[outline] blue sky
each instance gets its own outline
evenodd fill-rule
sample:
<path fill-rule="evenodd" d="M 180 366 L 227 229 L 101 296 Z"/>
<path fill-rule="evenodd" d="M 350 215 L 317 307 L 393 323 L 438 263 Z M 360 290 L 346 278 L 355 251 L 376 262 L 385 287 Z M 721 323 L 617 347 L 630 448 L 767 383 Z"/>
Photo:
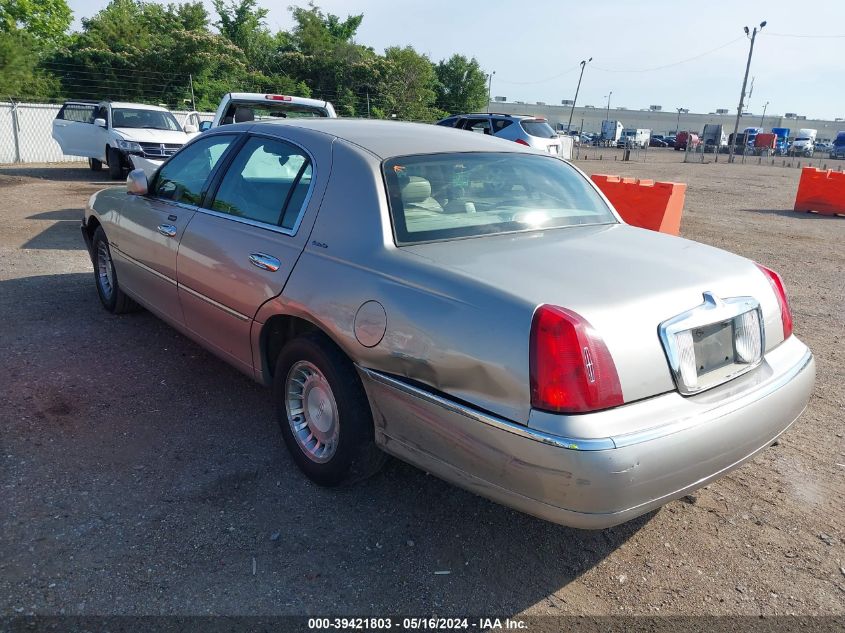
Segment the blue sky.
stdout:
<path fill-rule="evenodd" d="M 495 71 L 492 93 L 514 100 L 556 102 L 574 97 L 580 60 L 593 57 L 585 72 L 578 104 L 606 105 L 606 95 L 612 90 L 611 105 L 637 109 L 659 103 L 666 111 L 683 106 L 695 112 L 710 112 L 720 107 L 736 111 L 748 49 L 742 26 L 769 22 L 756 41 L 750 76 L 756 77 L 748 110 L 760 114 L 766 101 L 771 115 L 793 112 L 813 118 L 845 117 L 845 83 L 842 78 L 845 43 L 845 1 L 711 0 L 705 3 L 686 0 L 596 0 L 592 2 L 560 0 L 457 2 L 453 0 L 322 0 L 317 3 L 324 11 L 341 15 L 365 13 L 356 40 L 381 52 L 386 46 L 410 44 L 436 61 L 457 52 L 477 58 L 486 72 Z M 306 5 L 305 0 L 258 1 L 270 9 L 268 24 L 273 29 L 291 27 L 289 4 Z M 78 28 L 80 17 L 89 17 L 107 4 L 107 0 L 69 0 Z M 204 0 L 212 14 L 211 0 Z"/>

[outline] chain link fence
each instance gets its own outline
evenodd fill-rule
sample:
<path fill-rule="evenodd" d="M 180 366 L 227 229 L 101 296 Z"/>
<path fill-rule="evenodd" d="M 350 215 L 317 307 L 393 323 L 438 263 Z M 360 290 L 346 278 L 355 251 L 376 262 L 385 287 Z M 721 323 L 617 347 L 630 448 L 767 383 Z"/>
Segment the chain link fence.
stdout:
<path fill-rule="evenodd" d="M 64 162 L 85 162 L 87 158 L 65 155 L 52 136 L 52 123 L 61 106 L 61 104 L 5 102 L 0 102 L 0 164 Z M 190 112 L 186 111 L 172 111 L 178 122 L 183 126 Z M 214 113 L 197 113 L 200 121 L 213 121 Z"/>

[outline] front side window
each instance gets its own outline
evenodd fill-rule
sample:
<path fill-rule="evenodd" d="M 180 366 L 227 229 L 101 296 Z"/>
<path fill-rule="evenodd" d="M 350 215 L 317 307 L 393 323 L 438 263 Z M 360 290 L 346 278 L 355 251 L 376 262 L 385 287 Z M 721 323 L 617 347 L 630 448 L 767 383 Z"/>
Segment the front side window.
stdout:
<path fill-rule="evenodd" d="M 115 108 L 112 112 L 112 127 L 117 128 L 152 129 L 178 131 L 182 129 L 178 122 L 171 113 L 166 111 L 122 108 Z"/>
<path fill-rule="evenodd" d="M 507 119 L 493 119 L 493 126 L 494 134 L 499 132 L 510 126 L 513 122 L 513 120 Z"/>
<path fill-rule="evenodd" d="M 478 119 L 467 119 L 464 124 L 463 129 L 474 132 L 484 134 L 491 134 L 490 120 L 487 118 L 480 118 Z"/>
<path fill-rule="evenodd" d="M 295 229 L 312 179 L 312 166 L 308 157 L 301 149 L 280 140 L 253 137 L 244 144 L 225 174 L 210 206 L 212 210 L 268 224 L 280 226 L 289 230 Z"/>
<path fill-rule="evenodd" d="M 385 161 L 383 168 L 397 243 L 402 244 L 488 235 L 519 231 L 551 229 L 584 224 L 617 223 L 616 218 L 600 196 L 573 167 L 556 158 L 522 153 L 453 153 L 399 157 Z"/>
<path fill-rule="evenodd" d="M 216 135 L 202 138 L 186 146 L 172 157 L 157 173 L 152 195 L 175 202 L 194 205 L 199 204 L 205 183 L 214 167 L 226 150 L 236 137 L 235 135 Z"/>

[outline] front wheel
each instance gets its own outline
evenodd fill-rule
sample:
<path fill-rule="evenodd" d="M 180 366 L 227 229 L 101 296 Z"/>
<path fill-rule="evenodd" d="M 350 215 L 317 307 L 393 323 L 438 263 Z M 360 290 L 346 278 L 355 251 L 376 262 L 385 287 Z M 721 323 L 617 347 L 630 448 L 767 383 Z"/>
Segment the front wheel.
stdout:
<path fill-rule="evenodd" d="M 368 477 L 378 471 L 386 457 L 376 446 L 373 440 L 373 421 L 366 395 L 352 363 L 336 346 L 321 333 L 311 332 L 290 341 L 282 350 L 276 364 L 274 379 L 274 396 L 278 419 L 285 442 L 295 462 L 302 472 L 318 485 L 335 486 Z"/>
<path fill-rule="evenodd" d="M 99 298 L 105 309 L 114 314 L 120 314 L 137 310 L 140 306 L 120 289 L 107 238 L 102 227 L 98 227 L 93 236 L 92 242 L 95 282 Z"/>
<path fill-rule="evenodd" d="M 108 146 L 107 153 L 107 159 L 109 176 L 113 180 L 120 180 L 123 175 L 123 168 L 121 162 L 121 156 L 119 150 Z"/>

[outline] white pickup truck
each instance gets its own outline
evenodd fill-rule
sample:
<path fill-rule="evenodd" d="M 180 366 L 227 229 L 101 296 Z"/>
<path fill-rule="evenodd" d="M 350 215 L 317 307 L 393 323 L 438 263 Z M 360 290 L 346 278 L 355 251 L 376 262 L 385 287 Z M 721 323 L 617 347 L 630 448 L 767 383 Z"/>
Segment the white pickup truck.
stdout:
<path fill-rule="evenodd" d="M 142 104 L 105 101 L 100 102 L 68 101 L 61 108 L 52 124 L 52 136 L 60 146 L 64 154 L 86 157 L 92 170 L 99 171 L 105 163 L 112 179 L 121 179 L 127 170 L 142 166 L 146 171 L 155 169 L 199 132 L 199 116 L 195 113 L 189 114 L 183 127 L 169 110 L 161 107 Z"/>
<path fill-rule="evenodd" d="M 202 121 L 199 128 L 201 132 L 221 125 L 254 121 L 278 120 L 288 118 L 337 118 L 335 111 L 330 102 L 315 99 L 285 95 L 258 93 L 227 93 L 222 99 L 217 109 L 213 121 Z"/>

